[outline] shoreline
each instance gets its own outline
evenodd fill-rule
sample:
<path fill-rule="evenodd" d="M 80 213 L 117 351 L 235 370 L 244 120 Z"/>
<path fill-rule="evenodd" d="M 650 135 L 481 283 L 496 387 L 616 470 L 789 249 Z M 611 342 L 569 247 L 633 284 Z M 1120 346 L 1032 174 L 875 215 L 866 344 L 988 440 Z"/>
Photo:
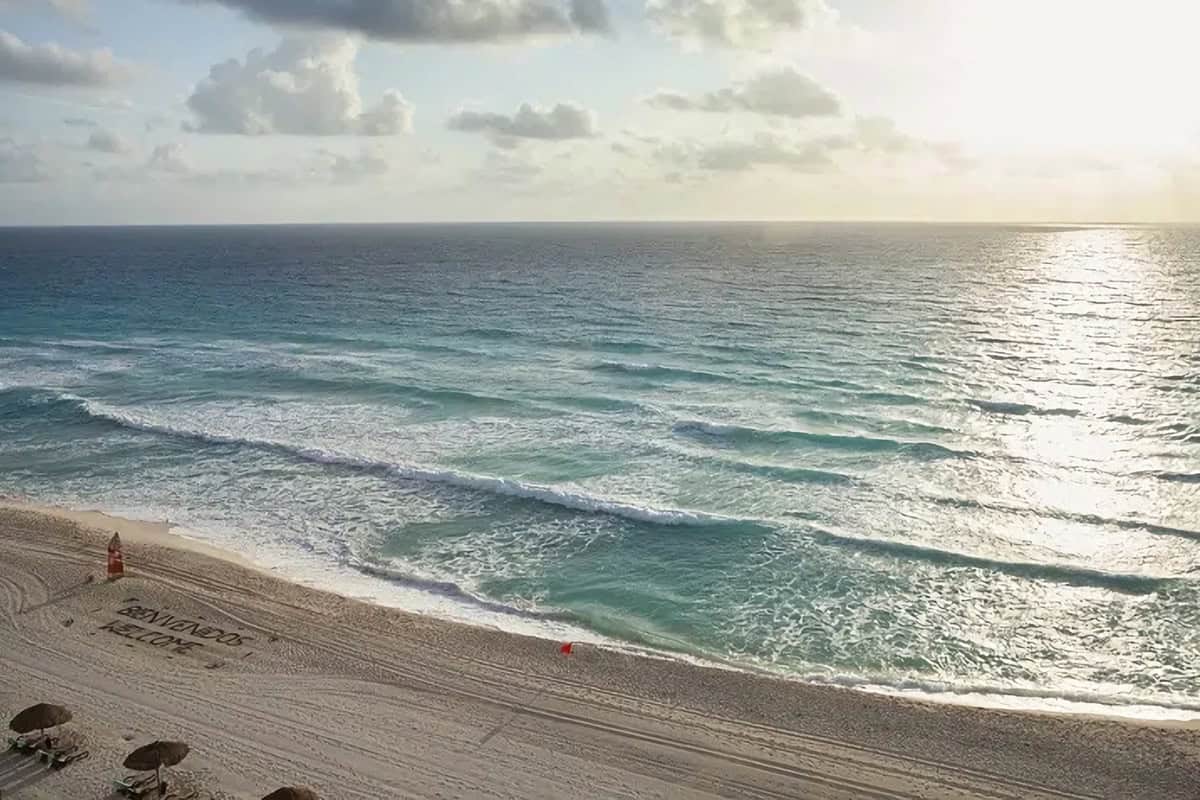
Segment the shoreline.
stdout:
<path fill-rule="evenodd" d="M 299 571 L 261 563 L 228 547 L 175 531 L 192 529 L 163 520 L 131 518 L 96 509 L 71 508 L 0 493 L 0 511 L 17 510 L 58 517 L 93 529 L 119 533 L 125 543 L 158 545 L 195 553 L 316 591 L 409 614 L 508 634 L 558 642 L 569 640 L 634 656 L 672 661 L 784 681 L 924 703 L 1025 713 L 1088 717 L 1161 725 L 1200 726 L 1200 707 L 1107 699 L 1101 696 L 1086 699 L 1063 692 L 1039 693 L 1023 687 L 947 686 L 936 692 L 919 680 L 902 680 L 892 684 L 872 681 L 868 676 L 816 673 L 799 674 L 616 639 L 570 622 L 555 630 L 548 625 L 521 625 L 506 617 L 505 625 L 488 618 L 427 608 L 413 608 L 399 600 L 389 602 L 373 592 L 342 591 L 336 586 L 353 577 L 363 590 L 378 582 L 396 588 L 385 576 L 340 572 L 325 580 L 300 577 Z M 406 586 L 424 595 L 423 589 Z"/>
<path fill-rule="evenodd" d="M 194 744 L 180 779 L 249 800 L 290 779 L 315 785 L 324 797 L 371 798 L 406 795 L 516 798 L 684 796 L 690 797 L 923 798 L 1191 798 L 1200 768 L 1200 725 L 1005 711 L 914 701 L 582 645 L 566 658 L 547 640 L 418 615 L 316 590 L 184 546 L 156 525 L 125 541 L 127 576 L 113 584 L 102 580 L 107 531 L 86 525 L 111 517 L 74 518 L 8 507 L 0 517 L 0 710 L 11 711 L 48 697 L 72 707 L 93 758 L 19 789 L 17 798 L 100 798 L 133 740 L 177 737 Z"/>

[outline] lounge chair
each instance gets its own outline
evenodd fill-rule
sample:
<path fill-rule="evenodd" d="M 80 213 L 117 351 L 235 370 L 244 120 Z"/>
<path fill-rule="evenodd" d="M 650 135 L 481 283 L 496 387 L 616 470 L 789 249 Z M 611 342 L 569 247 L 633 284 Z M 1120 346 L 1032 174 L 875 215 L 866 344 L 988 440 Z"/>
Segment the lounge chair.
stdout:
<path fill-rule="evenodd" d="M 120 794 L 133 798 L 140 798 L 152 791 L 157 791 L 156 775 L 150 774 L 143 776 L 131 775 L 119 780 L 113 781 L 113 789 Z"/>
<path fill-rule="evenodd" d="M 114 780 L 112 785 L 114 790 L 120 792 L 139 788 L 154 781 L 154 775 L 130 775 L 118 780 Z"/>
<path fill-rule="evenodd" d="M 63 743 L 56 747 L 38 749 L 38 757 L 53 768 L 62 768 L 77 761 L 85 760 L 90 757 L 90 752 L 86 750 L 77 742 Z"/>
<path fill-rule="evenodd" d="M 9 749 L 28 754 L 32 754 L 43 748 L 54 748 L 58 742 L 57 738 L 50 734 L 26 734 L 8 738 Z"/>

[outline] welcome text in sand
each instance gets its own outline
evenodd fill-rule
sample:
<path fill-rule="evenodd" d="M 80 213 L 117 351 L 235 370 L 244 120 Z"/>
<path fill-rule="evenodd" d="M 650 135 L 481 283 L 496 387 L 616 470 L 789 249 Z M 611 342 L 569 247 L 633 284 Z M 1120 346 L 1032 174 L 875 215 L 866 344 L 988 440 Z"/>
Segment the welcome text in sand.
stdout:
<path fill-rule="evenodd" d="M 171 648 L 175 653 L 184 654 L 204 646 L 207 640 L 230 647 L 240 647 L 255 639 L 237 631 L 231 631 L 210 625 L 203 621 L 178 617 L 163 610 L 137 605 L 117 609 L 117 614 L 157 628 L 149 628 L 129 622 L 115 620 L 100 626 L 101 630 L 158 648 Z M 204 641 L 194 641 L 179 634 L 184 634 Z"/>

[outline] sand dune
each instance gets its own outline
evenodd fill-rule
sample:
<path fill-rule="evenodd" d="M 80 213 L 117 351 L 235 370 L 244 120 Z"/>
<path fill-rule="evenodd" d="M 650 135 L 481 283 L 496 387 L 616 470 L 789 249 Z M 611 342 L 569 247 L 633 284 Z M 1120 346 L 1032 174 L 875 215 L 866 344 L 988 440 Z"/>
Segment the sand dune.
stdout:
<path fill-rule="evenodd" d="M 0 709 L 6 716 L 37 700 L 53 700 L 70 706 L 93 758 L 52 774 L 0 757 L 0 790 L 5 798 L 106 798 L 125 752 L 153 738 L 181 738 L 194 748 L 176 775 L 221 797 L 256 798 L 284 782 L 308 783 L 328 798 L 743 798 L 886 799 L 1195 798 L 1200 796 L 1200 730 L 1189 724 L 1148 725 L 1106 719 L 1013 713 L 911 702 L 585 647 L 564 658 L 554 643 L 405 614 L 287 583 L 148 525 L 94 515 L 71 519 L 15 508 L 0 511 Z M 121 528 L 131 575 L 113 584 L 101 580 L 106 531 Z"/>

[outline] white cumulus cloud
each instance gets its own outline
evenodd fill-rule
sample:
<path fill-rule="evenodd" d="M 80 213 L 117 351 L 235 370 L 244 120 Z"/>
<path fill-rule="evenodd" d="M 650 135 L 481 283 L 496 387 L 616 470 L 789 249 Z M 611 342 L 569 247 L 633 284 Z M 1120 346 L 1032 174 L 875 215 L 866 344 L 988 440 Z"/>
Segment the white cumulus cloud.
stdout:
<path fill-rule="evenodd" d="M 74 51 L 53 43 L 36 45 L 28 44 L 9 32 L 0 29 L 0 81 L 59 86 L 83 86 L 100 87 L 114 85 L 128 80 L 132 74 L 132 66 L 115 58 L 110 50 Z"/>
<path fill-rule="evenodd" d="M 450 129 L 463 132 L 482 133 L 490 136 L 498 146 L 511 148 L 523 140 L 562 140 L 588 138 L 596 135 L 595 113 L 573 103 L 558 103 L 551 108 L 540 108 L 524 102 L 512 115 L 463 109 L 452 116 L 447 123 Z"/>
<path fill-rule="evenodd" d="M 354 65 L 358 45 L 347 37 L 286 38 L 274 51 L 252 50 L 243 62 L 234 58 L 212 66 L 209 76 L 197 85 L 186 103 L 196 118 L 187 128 L 195 132 L 252 135 L 281 134 L 322 136 L 341 135 L 388 136 L 411 130 L 412 106 L 397 92 L 389 89 L 375 105 L 364 109 Z"/>
<path fill-rule="evenodd" d="M 742 82 L 714 91 L 694 96 L 662 89 L 646 99 L 652 107 L 668 110 L 712 112 L 717 113 L 744 112 L 797 118 L 838 115 L 842 108 L 837 96 L 808 76 L 787 65 L 761 72 Z"/>

